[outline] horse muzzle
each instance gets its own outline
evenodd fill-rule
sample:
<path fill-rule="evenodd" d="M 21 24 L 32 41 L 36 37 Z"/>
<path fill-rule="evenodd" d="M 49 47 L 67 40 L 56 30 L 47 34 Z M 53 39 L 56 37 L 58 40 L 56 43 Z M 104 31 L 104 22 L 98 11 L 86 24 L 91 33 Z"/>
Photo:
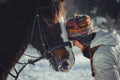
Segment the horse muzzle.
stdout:
<path fill-rule="evenodd" d="M 51 65 L 53 69 L 54 70 L 60 72 L 67 72 L 71 69 L 74 64 L 75 63 L 71 63 L 68 59 L 63 59 L 59 61 L 55 56 L 54 58 L 52 58 L 49 60 Z"/>

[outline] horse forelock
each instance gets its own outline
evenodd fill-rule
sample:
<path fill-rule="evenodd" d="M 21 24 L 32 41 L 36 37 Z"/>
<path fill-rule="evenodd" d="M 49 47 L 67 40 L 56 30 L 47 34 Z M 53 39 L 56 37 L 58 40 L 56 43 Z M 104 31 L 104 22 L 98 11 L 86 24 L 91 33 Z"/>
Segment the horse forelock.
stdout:
<path fill-rule="evenodd" d="M 52 0 L 52 12 L 53 16 L 52 14 L 54 23 L 59 23 L 59 20 L 61 20 L 61 16 L 64 16 L 65 15 L 64 6 L 64 1 L 62 0 Z"/>

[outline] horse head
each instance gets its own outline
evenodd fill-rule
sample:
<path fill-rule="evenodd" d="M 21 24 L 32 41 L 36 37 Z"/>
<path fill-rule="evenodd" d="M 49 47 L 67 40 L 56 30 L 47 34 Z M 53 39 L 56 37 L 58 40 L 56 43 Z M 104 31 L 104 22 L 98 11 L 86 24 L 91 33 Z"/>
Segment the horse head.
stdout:
<path fill-rule="evenodd" d="M 35 26 L 36 28 L 34 29 L 36 29 L 33 35 L 31 44 L 37 49 L 38 49 L 38 50 L 41 54 L 43 56 L 47 59 L 49 60 L 49 61 L 52 66 L 52 68 L 56 71 L 61 71 L 66 72 L 64 71 L 69 71 L 74 64 L 74 57 L 71 46 L 71 42 L 68 40 L 67 35 L 64 24 L 64 21 L 60 20 L 58 24 L 57 22 L 56 25 L 53 21 L 52 23 L 52 20 L 48 18 L 44 18 L 44 17 L 40 19 L 40 16 L 38 16 L 38 20 L 40 20 L 37 27 Z"/>
<path fill-rule="evenodd" d="M 46 16 L 48 17 L 41 15 L 40 16 L 38 12 L 38 16 L 36 16 L 37 20 L 36 20 L 38 23 L 38 27 L 35 28 L 36 30 L 33 36 L 32 44 L 41 54 L 47 58 L 52 66 L 52 68 L 56 71 L 63 71 L 61 72 L 69 71 L 74 64 L 74 60 L 75 61 L 71 46 L 71 42 L 69 41 L 67 37 L 67 33 L 64 25 L 64 11 L 63 4 L 64 0 L 52 0 L 52 15 Z M 50 17 L 51 16 L 53 17 Z M 36 44 L 37 43 L 39 44 Z"/>

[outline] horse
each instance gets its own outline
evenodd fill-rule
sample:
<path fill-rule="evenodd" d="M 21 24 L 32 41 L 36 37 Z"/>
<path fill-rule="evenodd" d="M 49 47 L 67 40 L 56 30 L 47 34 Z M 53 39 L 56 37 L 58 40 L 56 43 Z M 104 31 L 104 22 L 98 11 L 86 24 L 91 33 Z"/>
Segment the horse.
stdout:
<path fill-rule="evenodd" d="M 49 61 L 52 67 L 55 71 L 66 72 L 70 70 L 74 64 L 75 61 L 73 52 L 72 51 L 71 44 L 67 37 L 67 36 L 64 24 L 64 18 L 65 14 L 64 5 L 64 0 L 1 0 L 0 3 L 0 38 L 0 80 L 7 80 L 8 75 L 9 75 L 11 70 L 19 60 L 24 53 L 26 49 L 29 44 L 33 46 L 34 48 L 38 50 L 38 51 L 41 56 Z"/>

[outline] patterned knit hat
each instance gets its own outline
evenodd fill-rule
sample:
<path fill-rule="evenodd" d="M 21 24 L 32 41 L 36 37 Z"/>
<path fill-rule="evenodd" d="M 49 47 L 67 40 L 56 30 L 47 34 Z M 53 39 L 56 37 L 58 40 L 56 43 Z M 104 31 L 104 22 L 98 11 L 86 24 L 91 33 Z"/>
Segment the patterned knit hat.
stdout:
<path fill-rule="evenodd" d="M 89 16 L 87 15 L 83 15 L 75 14 L 72 18 L 68 19 L 66 23 L 66 29 L 68 33 L 69 38 L 70 37 L 73 37 L 84 34 L 88 34 L 92 33 L 93 29 L 92 23 Z"/>

